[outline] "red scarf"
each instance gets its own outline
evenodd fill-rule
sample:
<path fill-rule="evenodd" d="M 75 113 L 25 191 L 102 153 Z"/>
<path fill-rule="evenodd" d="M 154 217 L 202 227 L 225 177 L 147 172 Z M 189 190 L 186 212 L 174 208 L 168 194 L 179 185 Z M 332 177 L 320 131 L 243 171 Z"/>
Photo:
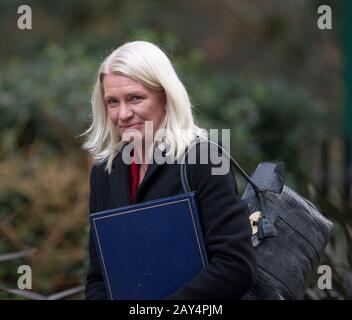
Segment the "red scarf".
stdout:
<path fill-rule="evenodd" d="M 133 149 L 132 154 L 133 159 L 130 168 L 130 182 L 131 180 L 130 189 L 130 202 L 132 205 L 133 199 L 134 201 L 136 191 L 138 187 L 139 181 L 139 164 L 136 164 L 134 155 L 134 151 Z"/>

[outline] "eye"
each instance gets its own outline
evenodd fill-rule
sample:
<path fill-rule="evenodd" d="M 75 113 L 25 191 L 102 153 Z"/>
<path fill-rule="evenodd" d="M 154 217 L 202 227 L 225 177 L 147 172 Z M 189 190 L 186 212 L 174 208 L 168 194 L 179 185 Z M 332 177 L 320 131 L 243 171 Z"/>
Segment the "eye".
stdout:
<path fill-rule="evenodd" d="M 140 96 L 132 96 L 130 99 L 131 102 L 133 103 L 137 103 L 141 101 L 142 99 L 142 97 Z"/>
<path fill-rule="evenodd" d="M 113 105 L 117 103 L 117 100 L 113 98 L 109 98 L 108 100 L 107 98 L 107 105 L 109 106 Z"/>

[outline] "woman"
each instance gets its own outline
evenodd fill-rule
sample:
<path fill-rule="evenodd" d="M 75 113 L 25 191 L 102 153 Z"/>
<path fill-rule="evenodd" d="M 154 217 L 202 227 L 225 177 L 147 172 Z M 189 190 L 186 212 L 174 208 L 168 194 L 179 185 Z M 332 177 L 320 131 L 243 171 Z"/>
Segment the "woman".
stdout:
<path fill-rule="evenodd" d="M 128 42 L 118 48 L 107 57 L 100 67 L 92 98 L 92 124 L 86 132 L 87 138 L 84 148 L 89 150 L 97 162 L 92 168 L 90 180 L 90 213 L 96 212 L 170 196 L 183 193 L 180 177 L 180 162 L 158 164 L 150 161 L 151 152 L 160 146 L 154 141 L 165 142 L 160 144 L 169 147 L 162 153 L 177 159 L 181 157 L 197 136 L 204 137 L 206 133 L 195 124 L 188 95 L 164 52 L 153 44 L 142 41 Z M 236 197 L 236 183 L 231 172 L 221 175 L 212 175 L 213 163 L 203 164 L 186 164 L 189 183 L 198 195 L 202 228 L 209 264 L 190 281 L 164 299 L 240 299 L 253 285 L 256 274 L 256 264 L 251 239 L 251 230 L 248 218 L 248 208 L 245 202 Z M 86 299 L 107 299 L 106 292 L 94 242 L 90 231 L 89 251 L 90 261 L 86 285 Z M 133 149 L 133 163 L 126 163 L 123 153 L 130 146 L 141 146 Z M 154 139 L 152 143 L 147 144 L 147 135 L 151 132 Z M 202 145 L 197 145 L 196 155 L 202 154 Z M 131 138 L 130 132 L 139 133 Z M 211 152 L 218 152 L 214 148 L 210 148 Z"/>

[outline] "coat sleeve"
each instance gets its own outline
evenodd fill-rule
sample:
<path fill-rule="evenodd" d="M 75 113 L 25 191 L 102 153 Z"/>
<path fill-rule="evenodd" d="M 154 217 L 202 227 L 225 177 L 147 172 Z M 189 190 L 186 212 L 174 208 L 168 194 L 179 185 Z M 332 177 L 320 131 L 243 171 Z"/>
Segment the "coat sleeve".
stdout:
<path fill-rule="evenodd" d="M 103 300 L 108 299 L 107 293 L 105 287 L 103 278 L 99 263 L 94 241 L 93 234 L 90 227 L 89 234 L 89 266 L 87 275 L 86 279 L 85 294 L 85 300 Z M 90 214 L 97 211 L 96 196 L 96 180 L 95 176 L 96 166 L 93 166 L 90 176 L 90 188 L 89 211 Z"/>
<path fill-rule="evenodd" d="M 256 276 L 257 268 L 254 251 L 251 241 L 251 230 L 248 217 L 248 205 L 236 195 L 237 188 L 234 176 L 231 171 L 224 175 L 212 175 L 211 169 L 216 166 L 210 164 L 187 164 L 187 173 L 192 189 L 196 191 L 198 195 L 202 227 L 209 264 L 190 281 L 182 286 L 175 292 L 166 297 L 165 300 L 202 299 L 241 299 L 250 289 L 254 283 Z M 212 152 L 218 152 L 217 148 L 209 147 Z"/>

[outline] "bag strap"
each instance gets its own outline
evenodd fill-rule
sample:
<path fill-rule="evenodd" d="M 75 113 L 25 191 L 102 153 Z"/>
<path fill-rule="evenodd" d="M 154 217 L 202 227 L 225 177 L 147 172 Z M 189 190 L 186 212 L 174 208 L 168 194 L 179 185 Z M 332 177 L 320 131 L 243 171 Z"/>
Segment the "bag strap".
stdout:
<path fill-rule="evenodd" d="M 197 137 L 190 145 L 190 146 L 186 148 L 180 168 L 180 174 L 181 182 L 184 192 L 191 192 L 192 190 L 190 186 L 187 174 L 187 170 L 186 159 L 188 155 L 189 150 L 199 144 L 204 143 L 209 143 L 214 145 L 221 149 L 224 154 L 230 159 L 231 166 L 237 170 L 253 189 L 255 194 L 259 201 L 260 208 L 262 215 L 258 222 L 258 238 L 272 237 L 277 235 L 277 231 L 275 227 L 269 218 L 263 195 L 266 190 L 261 190 L 256 184 L 249 176 L 241 167 L 223 147 L 219 144 L 209 139 L 204 139 Z"/>
<path fill-rule="evenodd" d="M 241 167 L 223 147 L 219 144 L 211 140 L 203 139 L 199 137 L 197 137 L 191 144 L 190 146 L 186 148 L 183 160 L 181 164 L 181 181 L 183 188 L 184 192 L 191 192 L 191 189 L 188 180 L 187 173 L 186 158 L 188 155 L 189 150 L 199 144 L 204 143 L 209 143 L 214 145 L 221 149 L 224 154 L 230 159 L 230 163 L 242 176 L 252 187 L 255 193 L 258 194 L 260 191 L 259 187 L 255 184 L 255 183 Z"/>

